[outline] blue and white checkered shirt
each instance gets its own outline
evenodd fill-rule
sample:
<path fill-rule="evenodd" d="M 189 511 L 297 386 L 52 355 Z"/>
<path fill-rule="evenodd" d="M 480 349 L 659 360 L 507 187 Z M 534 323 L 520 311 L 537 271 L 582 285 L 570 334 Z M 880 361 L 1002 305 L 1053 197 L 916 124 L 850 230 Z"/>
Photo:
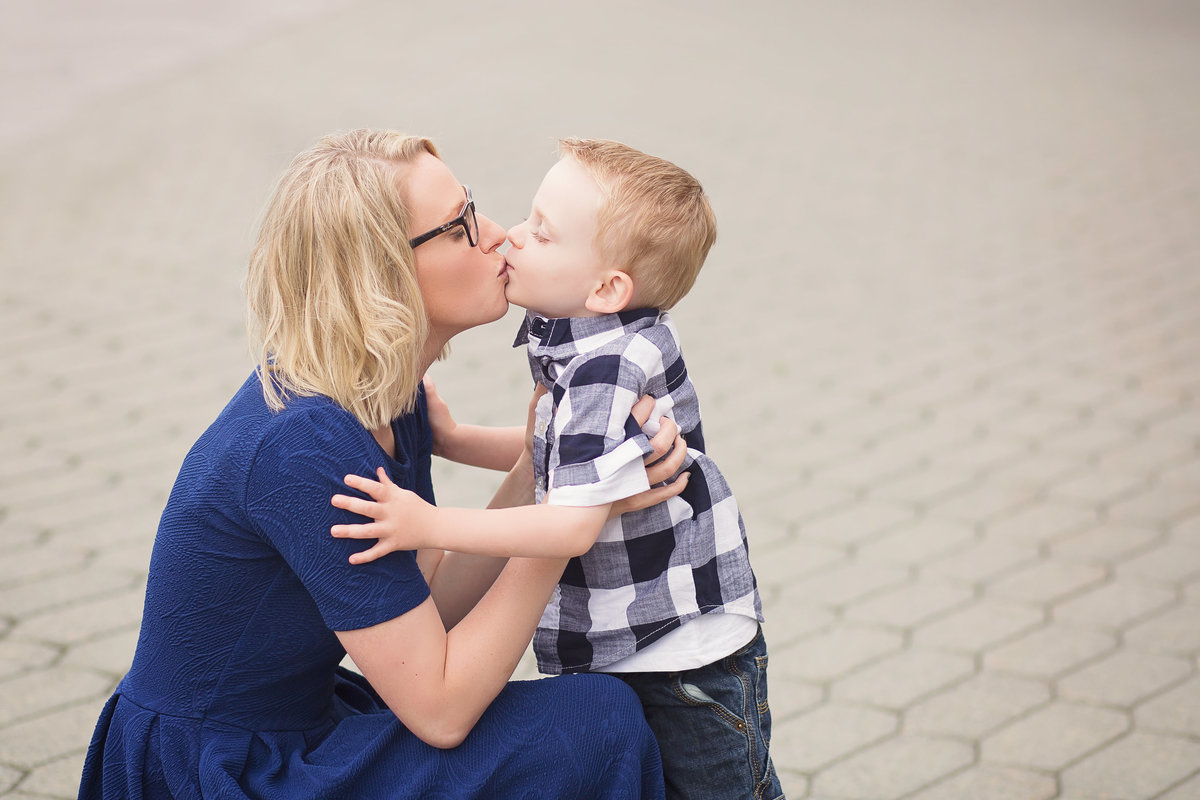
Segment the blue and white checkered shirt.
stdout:
<path fill-rule="evenodd" d="M 642 460 L 652 447 L 629 412 L 643 394 L 657 398 L 652 424 L 665 415 L 674 420 L 689 445 L 684 469 L 692 473 L 684 493 L 656 506 L 608 520 L 590 552 L 570 561 L 540 622 L 533 642 L 540 669 L 544 674 L 597 670 L 628 656 L 704 613 L 737 614 L 762 621 L 761 604 L 749 560 L 744 526 L 736 502 L 724 478 L 705 453 L 697 396 L 684 365 L 675 328 L 668 314 L 649 308 L 592 318 L 548 319 L 528 314 L 515 345 L 527 344 L 533 377 L 550 389 L 537 406 L 533 455 L 538 502 L 551 490 L 551 504 L 589 507 L 616 501 L 649 488 Z"/>

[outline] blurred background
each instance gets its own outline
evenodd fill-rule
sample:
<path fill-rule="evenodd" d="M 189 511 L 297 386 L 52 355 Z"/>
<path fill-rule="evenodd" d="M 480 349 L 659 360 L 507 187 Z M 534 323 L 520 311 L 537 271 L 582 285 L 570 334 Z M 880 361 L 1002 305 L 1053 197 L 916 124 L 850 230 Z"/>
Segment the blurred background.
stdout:
<path fill-rule="evenodd" d="M 180 460 L 253 366 L 245 340 L 240 286 L 261 207 L 289 159 L 327 131 L 380 126 L 430 136 L 486 214 L 506 226 L 521 220 L 562 135 L 614 138 L 682 164 L 706 184 L 721 230 L 698 285 L 674 312 L 704 409 L 707 446 L 740 497 L 768 617 L 776 762 L 791 798 L 1200 798 L 1200 154 L 1200 6 L 1185 0 L 746 2 L 427 3 L 348 0 L 0 2 L 0 694 L 0 796 L 73 797 L 91 725 L 133 653 L 153 532 Z M 433 374 L 460 421 L 511 425 L 523 419 L 529 382 L 522 354 L 509 348 L 520 314 L 462 335 Z M 435 479 L 441 503 L 482 505 L 496 484 L 491 475 L 438 463 Z"/>

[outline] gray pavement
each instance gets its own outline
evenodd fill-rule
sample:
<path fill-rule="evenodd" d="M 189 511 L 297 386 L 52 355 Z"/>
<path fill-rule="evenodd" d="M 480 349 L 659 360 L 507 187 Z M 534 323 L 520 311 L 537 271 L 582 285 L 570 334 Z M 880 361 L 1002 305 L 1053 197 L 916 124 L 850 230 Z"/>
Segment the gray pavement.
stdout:
<path fill-rule="evenodd" d="M 506 224 L 520 219 L 561 134 L 614 137 L 682 163 L 706 182 L 723 225 L 700 284 L 675 312 L 705 409 L 708 444 L 742 501 L 768 617 L 775 759 L 792 799 L 1187 800 L 1200 796 L 1200 5 L 1181 0 L 1032 2 L 608 2 L 585 7 L 534 0 L 451 5 L 323 0 L 298 3 L 4 2 L 0 52 L 0 453 L 0 796 L 72 798 L 95 716 L 132 656 L 153 529 L 181 458 L 252 366 L 242 337 L 240 283 L 257 213 L 286 161 L 326 130 L 384 125 L 431 135 L 490 216 Z M 510 342 L 516 315 L 463 336 L 435 375 L 460 420 L 502 424 L 522 418 L 527 375 Z M 442 502 L 480 504 L 494 484 L 488 475 L 439 463 L 436 478 Z"/>

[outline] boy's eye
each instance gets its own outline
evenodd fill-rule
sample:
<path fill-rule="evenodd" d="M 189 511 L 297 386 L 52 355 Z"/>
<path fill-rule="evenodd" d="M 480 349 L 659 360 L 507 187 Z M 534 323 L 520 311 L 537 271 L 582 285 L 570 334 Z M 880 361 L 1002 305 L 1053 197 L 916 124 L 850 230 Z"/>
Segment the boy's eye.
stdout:
<path fill-rule="evenodd" d="M 465 237 L 465 230 L 461 226 L 457 226 L 448 233 L 448 234 L 451 239 L 456 241 L 461 240 Z"/>
<path fill-rule="evenodd" d="M 546 237 L 536 231 L 531 233 L 531 237 L 536 241 L 540 243 L 545 243 L 549 241 Z"/>

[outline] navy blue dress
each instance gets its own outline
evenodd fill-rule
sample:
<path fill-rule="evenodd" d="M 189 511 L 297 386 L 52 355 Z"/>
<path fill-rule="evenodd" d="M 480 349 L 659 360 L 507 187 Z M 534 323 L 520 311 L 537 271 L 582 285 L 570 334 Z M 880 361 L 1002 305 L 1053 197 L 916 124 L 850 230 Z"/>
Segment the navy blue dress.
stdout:
<path fill-rule="evenodd" d="M 367 565 L 349 565 L 347 557 L 366 543 L 330 537 L 331 524 L 362 520 L 329 504 L 349 472 L 369 476 L 382 464 L 397 484 L 433 501 L 430 473 L 432 442 L 423 393 L 414 412 L 393 421 L 397 458 L 390 458 L 356 419 L 325 397 L 294 398 L 280 414 L 269 411 L 253 374 L 187 455 L 163 514 L 151 560 L 142 628 L 132 667 L 102 711 L 85 761 L 80 798 L 475 798 L 661 798 L 663 790 L 658 751 L 635 695 L 612 676 L 588 675 L 509 683 L 461 746 L 449 751 L 429 747 L 407 730 L 362 677 L 339 666 L 345 654 L 334 632 L 368 627 L 406 613 L 430 595 L 412 553 L 393 553 Z"/>

